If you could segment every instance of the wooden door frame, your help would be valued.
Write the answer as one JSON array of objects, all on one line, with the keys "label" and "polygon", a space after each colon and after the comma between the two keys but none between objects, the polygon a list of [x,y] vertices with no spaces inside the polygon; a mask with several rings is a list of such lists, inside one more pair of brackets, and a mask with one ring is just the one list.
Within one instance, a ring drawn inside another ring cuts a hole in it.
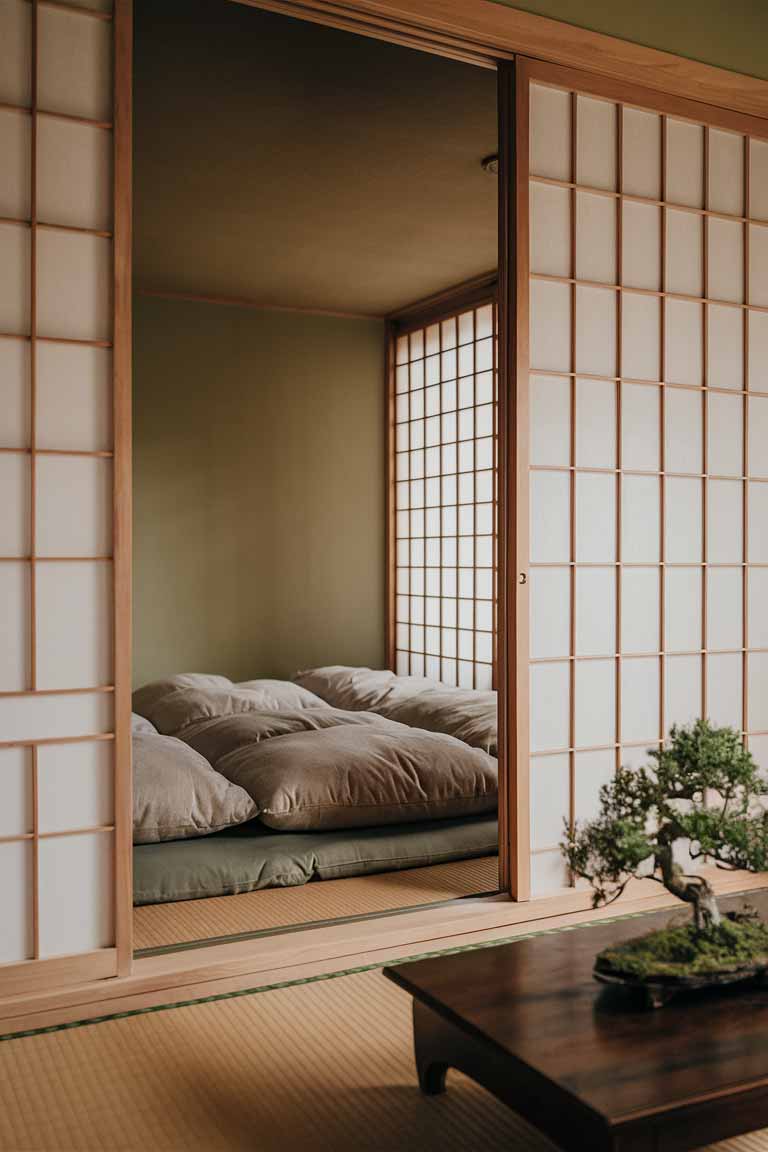
[{"label": "wooden door frame", "polygon": [[[254,983],[255,974],[273,964],[300,964],[320,963],[312,942],[324,934],[322,961],[328,971],[344,966],[341,958],[362,948],[409,947],[445,935],[449,918],[462,934],[486,929],[491,921],[498,927],[564,911],[580,912],[589,906],[589,893],[578,892],[534,902],[525,910],[510,902],[468,903],[458,910],[437,909],[406,913],[385,924],[343,925],[333,929],[307,929],[286,941],[234,943],[207,950],[194,967],[187,953],[158,960],[132,960],[130,705],[131,561],[131,186],[132,0],[115,0],[115,267],[114,290],[115,573],[116,839],[116,937],[119,955],[117,977],[33,995],[26,986],[13,995],[4,988],[0,1006],[0,1024],[18,1027],[97,1015],[128,995],[134,1008]],[[682,98],[718,107],[729,123],[732,115],[753,134],[765,136],[768,116],[768,82],[706,65],[482,0],[354,0],[345,4],[327,0],[232,0],[490,67],[519,53],[571,69],[587,70],[591,87],[600,82],[641,86],[646,100],[652,92],[672,110]],[[513,292],[508,254],[505,292]],[[523,898],[525,877],[520,874],[516,896]],[[506,355],[522,357],[521,340]],[[515,278],[519,289],[522,276],[518,258]],[[517,836],[528,837],[528,827],[517,827]],[[77,979],[76,956],[68,979]]]}]

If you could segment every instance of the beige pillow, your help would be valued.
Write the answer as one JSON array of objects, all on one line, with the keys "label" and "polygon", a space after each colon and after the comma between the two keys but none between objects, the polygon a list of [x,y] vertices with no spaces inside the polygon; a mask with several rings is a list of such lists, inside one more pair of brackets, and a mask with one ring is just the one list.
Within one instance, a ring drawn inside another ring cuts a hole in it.
[{"label": "beige pillow", "polygon": [[171,737],[147,733],[135,733],[133,737],[133,781],[134,843],[138,844],[203,836],[246,821],[256,815],[256,805],[245,791],[215,771],[201,755],[185,744]]},{"label": "beige pillow", "polygon": [[409,698],[416,693],[439,686],[435,681],[422,677],[398,676],[390,670],[376,670],[365,667],[343,666],[328,666],[298,672],[294,678],[294,682],[318,696],[333,707],[340,709],[378,711],[383,704],[395,697],[399,699]]},{"label": "beige pillow", "polygon": [[223,677],[186,674],[149,684],[133,693],[133,710],[145,717],[162,733],[168,735],[180,735],[189,725],[221,716],[253,711],[273,711],[320,708],[325,710],[329,707],[323,700],[291,681],[257,680],[235,684]]},{"label": "beige pillow", "polygon": [[372,725],[341,725],[315,731],[294,732],[242,747],[216,761],[218,770],[229,779],[245,788],[257,804],[260,821],[273,828],[283,830],[316,830],[403,823],[472,815],[495,811],[497,803],[497,763],[492,757],[449,736],[411,729],[380,719]]},{"label": "beige pillow", "polygon": [[497,693],[491,690],[485,691],[455,688],[438,688],[420,692],[407,699],[386,701],[380,708],[380,713],[392,720],[418,728],[446,733],[473,747],[479,747],[493,756],[497,756]]}]

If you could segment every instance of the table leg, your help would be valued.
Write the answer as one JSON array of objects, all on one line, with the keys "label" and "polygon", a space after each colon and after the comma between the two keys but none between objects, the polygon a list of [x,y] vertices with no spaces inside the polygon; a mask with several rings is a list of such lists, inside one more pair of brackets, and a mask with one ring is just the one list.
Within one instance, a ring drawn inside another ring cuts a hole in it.
[{"label": "table leg", "polygon": [[419,1083],[422,1092],[427,1095],[438,1095],[446,1091],[446,1076],[449,1065],[446,1061],[445,1038],[441,1033],[438,1020],[434,1013],[427,1009],[418,1001],[413,1000],[413,1016],[415,1059]]}]

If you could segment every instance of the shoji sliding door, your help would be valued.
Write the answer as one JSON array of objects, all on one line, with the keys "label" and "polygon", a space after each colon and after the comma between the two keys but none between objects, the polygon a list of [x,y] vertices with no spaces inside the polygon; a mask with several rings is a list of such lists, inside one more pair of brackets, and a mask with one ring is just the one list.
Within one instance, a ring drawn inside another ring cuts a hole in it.
[{"label": "shoji sliding door", "polygon": [[620,764],[639,764],[672,726],[700,716],[738,728],[759,760],[768,765],[768,124],[536,62],[520,61],[517,87],[520,311],[519,340],[528,369],[517,381],[529,408],[529,465],[520,507],[528,516],[529,678],[520,698],[530,717],[531,890],[535,896],[570,883],[557,847],[564,823],[594,815],[600,786]]},{"label": "shoji sliding door", "polygon": [[452,686],[483,690],[495,687],[497,463],[497,403],[495,279],[471,302],[450,306],[426,320],[393,322],[390,409],[391,470],[390,545],[389,664],[398,674],[424,676]]},{"label": "shoji sliding door", "polygon": [[[116,277],[116,253],[124,260],[128,245],[126,207],[114,208],[113,175],[115,144],[113,91],[115,20],[106,0],[77,4],[0,0],[0,409],[0,974],[0,995],[124,971],[130,955],[125,901],[130,899],[130,801],[127,751],[127,613],[116,619],[116,589],[124,602],[127,586],[127,331],[124,321],[115,347],[115,315],[125,307],[126,277]],[[124,131],[117,162],[125,163],[127,136]],[[118,20],[126,37],[127,6],[122,5]]]}]

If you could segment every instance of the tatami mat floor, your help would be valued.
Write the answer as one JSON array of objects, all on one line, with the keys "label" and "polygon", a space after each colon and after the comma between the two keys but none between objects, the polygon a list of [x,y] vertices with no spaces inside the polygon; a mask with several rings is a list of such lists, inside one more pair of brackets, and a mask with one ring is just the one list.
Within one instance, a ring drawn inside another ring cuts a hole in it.
[{"label": "tatami mat floor", "polygon": [[[166,1010],[0,1043],[0,1148],[5,1152],[176,1152],[212,1152],[243,1149],[252,1152],[466,1152],[553,1152],[553,1146],[478,1086],[458,1074],[449,1075],[449,1091],[442,1097],[424,1098],[417,1090],[411,1048],[410,1000],[377,970],[235,998]],[[717,1152],[767,1152],[768,1131],[719,1144]]]},{"label": "tatami mat floor", "polygon": [[134,946],[137,950],[172,945],[189,941],[217,938],[343,917],[377,913],[438,902],[464,896],[495,891],[498,887],[498,858],[494,856],[387,873],[311,883],[300,887],[271,889],[238,895],[138,907],[134,911]]}]

